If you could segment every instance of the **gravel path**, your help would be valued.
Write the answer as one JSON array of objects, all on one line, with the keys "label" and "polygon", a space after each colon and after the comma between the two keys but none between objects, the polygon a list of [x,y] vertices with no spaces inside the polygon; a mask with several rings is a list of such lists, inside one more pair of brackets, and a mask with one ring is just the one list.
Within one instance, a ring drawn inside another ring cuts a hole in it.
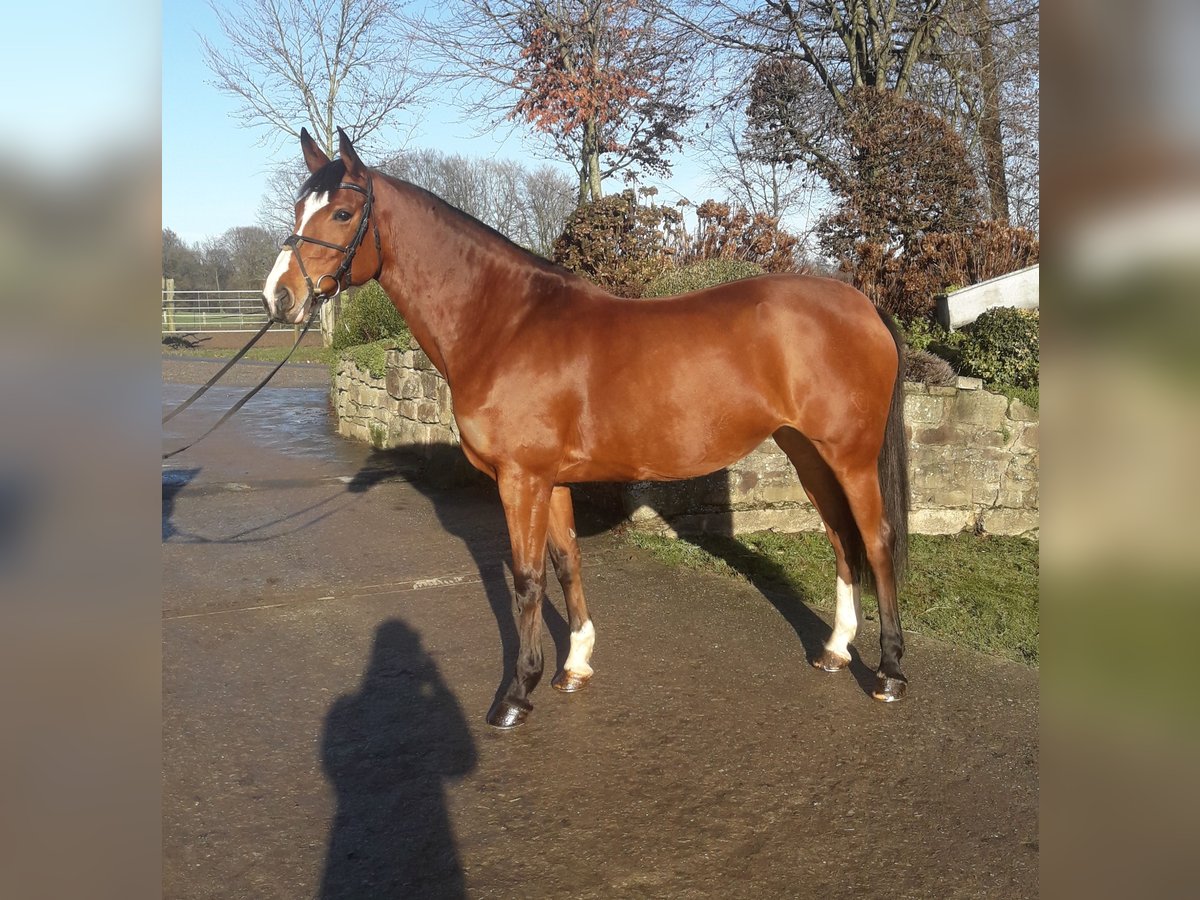
[{"label": "gravel path", "polygon": [[[200,385],[215,373],[228,359],[187,357],[162,354],[162,376],[164,384],[181,384]],[[328,388],[330,381],[329,367],[322,363],[289,363],[271,380],[270,387],[297,387]],[[275,363],[243,360],[230,371],[220,383],[224,387],[252,387],[261,380]]]}]

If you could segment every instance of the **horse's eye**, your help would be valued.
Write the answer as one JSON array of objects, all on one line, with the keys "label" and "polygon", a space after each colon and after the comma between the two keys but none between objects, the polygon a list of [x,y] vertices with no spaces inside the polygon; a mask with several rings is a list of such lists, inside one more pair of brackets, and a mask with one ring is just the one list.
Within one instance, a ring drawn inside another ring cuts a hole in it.
[{"label": "horse's eye", "polygon": [[333,217],[336,221],[349,221],[351,218],[351,213],[346,210],[338,210]]}]

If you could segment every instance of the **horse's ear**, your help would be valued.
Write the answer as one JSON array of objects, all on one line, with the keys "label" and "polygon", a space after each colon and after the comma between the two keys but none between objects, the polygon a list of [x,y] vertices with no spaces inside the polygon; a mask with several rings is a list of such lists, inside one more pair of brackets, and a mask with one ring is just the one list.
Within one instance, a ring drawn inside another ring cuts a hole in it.
[{"label": "horse's ear", "polygon": [[351,141],[342,128],[337,129],[339,140],[339,153],[346,167],[347,174],[352,177],[357,176],[363,169],[364,165],[354,149]]},{"label": "horse's ear", "polygon": [[315,173],[329,163],[329,158],[320,148],[313,139],[306,128],[302,128],[300,136],[302,150],[305,162],[310,173]]}]

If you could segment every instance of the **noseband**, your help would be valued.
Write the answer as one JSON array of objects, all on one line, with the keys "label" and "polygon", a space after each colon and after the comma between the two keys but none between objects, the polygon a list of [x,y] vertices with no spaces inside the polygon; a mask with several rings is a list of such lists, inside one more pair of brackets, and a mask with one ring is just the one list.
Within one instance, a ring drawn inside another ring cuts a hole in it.
[{"label": "noseband", "polygon": [[[373,189],[371,177],[368,173],[366,189],[355,184],[342,182],[334,190],[351,190],[363,194],[365,198],[362,214],[356,233],[349,244],[345,246],[296,233],[291,234],[283,243],[283,247],[291,250],[307,285],[308,293],[305,302],[320,303],[337,296],[345,286],[344,282],[348,276],[356,254],[364,238],[373,207]],[[333,274],[323,274],[314,282],[308,273],[298,249],[300,242],[306,242],[333,249],[343,254],[342,262]],[[374,226],[374,238],[379,266],[372,278],[379,276],[382,265],[380,235],[377,222]],[[333,280],[335,287],[332,294],[321,293],[320,286],[326,278]]]}]

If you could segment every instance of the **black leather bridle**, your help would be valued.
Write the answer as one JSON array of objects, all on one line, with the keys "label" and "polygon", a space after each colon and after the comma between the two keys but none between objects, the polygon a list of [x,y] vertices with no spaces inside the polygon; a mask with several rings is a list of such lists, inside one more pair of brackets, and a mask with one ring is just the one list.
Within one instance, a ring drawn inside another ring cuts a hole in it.
[{"label": "black leather bridle", "polygon": [[[291,250],[304,277],[309,292],[304,302],[312,304],[309,317],[288,353],[263,379],[199,437],[182,447],[161,456],[168,459],[185,451],[221,426],[261,390],[290,358],[315,321],[321,304],[335,297],[343,290],[356,254],[364,238],[373,208],[373,189],[371,175],[367,173],[367,188],[345,182],[340,183],[335,190],[347,189],[361,193],[366,197],[361,218],[355,234],[350,243],[344,246],[294,233],[283,242],[283,246]],[[314,284],[297,249],[302,241],[334,249],[343,254],[342,262],[334,273],[321,275]],[[186,400],[161,418],[164,425],[195,402],[253,347],[276,321],[271,317],[269,303],[264,295],[263,302],[268,311],[268,320],[254,337],[212,377]],[[372,278],[377,278],[382,270],[381,240],[377,222],[374,223],[374,235],[378,264]],[[320,294],[319,287],[327,277],[335,282],[333,294]]]},{"label": "black leather bridle", "polygon": [[[351,190],[364,194],[365,200],[359,225],[350,243],[344,246],[297,233],[291,234],[283,243],[283,247],[292,251],[307,286],[308,294],[304,302],[319,304],[336,297],[346,286],[344,282],[348,277],[356,254],[365,236],[373,208],[373,187],[371,177],[368,173],[366,188],[347,182],[339,183],[335,190]],[[309,243],[333,249],[343,254],[343,259],[335,272],[323,274],[314,282],[311,278],[298,251],[301,242]],[[378,224],[374,223],[374,238],[379,264],[372,278],[379,277],[382,265],[381,244]],[[334,281],[335,287],[332,294],[325,294],[319,290],[326,277]]]}]

